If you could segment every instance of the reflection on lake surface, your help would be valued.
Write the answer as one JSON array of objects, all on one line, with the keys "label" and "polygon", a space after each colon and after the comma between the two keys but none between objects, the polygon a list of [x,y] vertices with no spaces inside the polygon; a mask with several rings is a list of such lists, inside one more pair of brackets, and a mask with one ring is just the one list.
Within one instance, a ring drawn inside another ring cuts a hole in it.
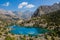
[{"label": "reflection on lake surface", "polygon": [[13,29],[9,32],[13,34],[18,34],[29,35],[29,34],[34,35],[42,34],[48,32],[48,30],[36,27],[28,27],[18,26],[17,25],[9,27]]}]

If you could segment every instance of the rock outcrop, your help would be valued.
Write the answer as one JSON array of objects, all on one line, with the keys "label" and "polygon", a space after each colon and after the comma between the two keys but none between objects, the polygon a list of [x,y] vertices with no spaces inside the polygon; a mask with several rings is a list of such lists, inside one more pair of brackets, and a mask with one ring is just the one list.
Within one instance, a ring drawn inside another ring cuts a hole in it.
[{"label": "rock outcrop", "polygon": [[60,10],[60,3],[56,3],[50,6],[45,5],[41,6],[38,8],[37,9],[32,16],[32,17],[41,16],[43,14],[47,14],[51,12],[53,12],[59,10]]}]

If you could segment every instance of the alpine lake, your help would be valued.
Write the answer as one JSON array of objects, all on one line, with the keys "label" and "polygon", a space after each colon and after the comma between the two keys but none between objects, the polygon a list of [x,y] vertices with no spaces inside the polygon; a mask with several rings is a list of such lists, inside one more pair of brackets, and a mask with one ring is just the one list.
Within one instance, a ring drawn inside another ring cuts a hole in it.
[{"label": "alpine lake", "polygon": [[11,34],[22,35],[37,35],[47,33],[48,31],[49,30],[37,27],[28,27],[15,25],[8,27],[12,29],[9,31]]}]

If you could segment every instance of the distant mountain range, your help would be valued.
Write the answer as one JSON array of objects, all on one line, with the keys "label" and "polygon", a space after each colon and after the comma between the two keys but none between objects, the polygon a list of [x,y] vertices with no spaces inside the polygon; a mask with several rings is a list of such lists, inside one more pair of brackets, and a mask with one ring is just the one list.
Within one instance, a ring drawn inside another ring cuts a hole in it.
[{"label": "distant mountain range", "polygon": [[28,10],[27,10],[23,12],[17,11],[12,12],[21,19],[30,19],[33,14],[33,12]]},{"label": "distant mountain range", "polygon": [[[50,6],[45,5],[41,6],[38,8],[37,9],[34,13],[31,11],[27,10],[23,12],[17,11],[8,11],[0,9],[0,14],[1,16],[0,17],[4,15],[5,16],[10,18],[10,19],[15,19],[13,18],[19,19],[30,19],[31,17],[32,15],[32,17],[41,16],[43,14],[47,14],[51,12],[53,12],[57,10],[60,10],[60,3],[56,3]],[[13,17],[11,18],[9,17]]]},{"label": "distant mountain range", "polygon": [[36,8],[38,9],[34,12],[33,17],[40,16],[43,14],[47,14],[51,12],[53,12],[59,10],[60,10],[60,3],[54,3],[54,4],[49,6],[45,5],[41,6],[38,8]]},{"label": "distant mountain range", "polygon": [[14,19],[30,19],[32,14],[34,13],[28,10],[23,12],[17,11],[8,11],[0,9],[0,17],[5,18],[6,15],[6,18],[12,19],[16,18]]}]

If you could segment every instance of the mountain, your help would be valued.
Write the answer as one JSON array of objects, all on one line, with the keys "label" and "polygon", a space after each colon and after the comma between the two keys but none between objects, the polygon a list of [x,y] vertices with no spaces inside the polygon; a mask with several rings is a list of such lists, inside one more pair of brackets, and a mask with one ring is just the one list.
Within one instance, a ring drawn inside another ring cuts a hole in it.
[{"label": "mountain", "polygon": [[29,26],[40,27],[45,28],[50,30],[54,30],[56,27],[60,27],[59,24],[60,26],[60,3],[58,4],[56,3],[51,6],[40,6],[34,13],[30,20],[28,20],[24,22],[23,23],[24,26]]},{"label": "mountain", "polygon": [[26,10],[25,12],[24,10],[22,17],[25,19],[30,19],[33,14],[33,12],[28,10]]},{"label": "mountain", "polygon": [[[33,13],[32,11],[27,10],[23,12],[17,11],[9,11],[0,9],[0,14],[1,16],[0,17],[4,15],[5,16],[9,17],[9,19],[13,19],[11,17],[19,19],[30,19]],[[4,18],[4,17],[3,16],[3,18]]]},{"label": "mountain", "polygon": [[[56,3],[51,6],[48,6],[44,5],[46,6],[41,6],[35,11],[30,20],[27,20],[21,23],[21,25],[32,27],[38,27],[42,28],[50,30],[48,31],[50,32],[46,33],[45,37],[46,35],[46,38],[49,38],[47,40],[59,40],[60,36],[60,3],[58,4]],[[47,35],[48,35],[48,36],[47,37]],[[51,37],[48,37],[49,36]],[[56,38],[57,38],[58,39],[56,39]]]},{"label": "mountain", "polygon": [[17,11],[12,12],[21,19],[30,19],[33,14],[33,12],[28,10],[27,10],[23,12]]},{"label": "mountain", "polygon": [[6,10],[0,9],[0,14],[4,14],[11,15],[15,15],[12,11],[8,11]]},{"label": "mountain", "polygon": [[12,11],[8,11],[0,9],[0,19],[9,20],[18,20],[19,19],[18,16],[15,15]]},{"label": "mountain", "polygon": [[11,11],[8,11],[0,9],[0,27],[5,27],[10,26],[14,24],[15,24],[16,21],[20,19]]},{"label": "mountain", "polygon": [[32,16],[33,17],[37,16],[41,16],[43,14],[47,14],[51,12],[53,12],[59,10],[60,10],[60,3],[56,3],[50,6],[46,5],[41,6],[38,8],[37,9]]}]

